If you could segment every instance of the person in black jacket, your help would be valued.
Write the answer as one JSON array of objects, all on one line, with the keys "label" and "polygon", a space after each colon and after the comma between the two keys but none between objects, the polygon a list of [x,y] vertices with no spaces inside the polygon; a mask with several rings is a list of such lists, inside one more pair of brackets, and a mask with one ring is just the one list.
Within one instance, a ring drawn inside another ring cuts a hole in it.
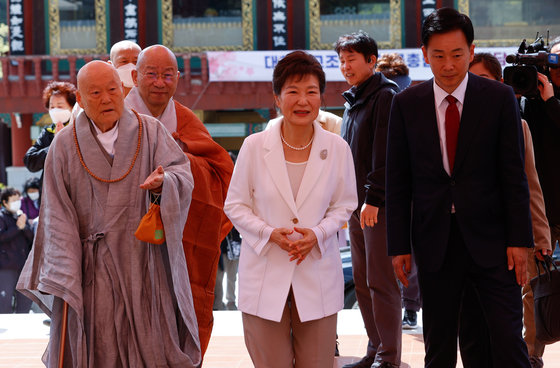
[{"label": "person in black jacket", "polygon": [[0,313],[28,313],[33,302],[15,290],[16,284],[31,247],[33,237],[33,233],[27,221],[26,215],[20,210],[21,204],[21,199],[20,192],[13,188],[9,187],[3,189],[0,195],[1,206],[0,209]]},{"label": "person in black jacket", "polygon": [[385,219],[385,163],[388,120],[393,97],[399,90],[397,85],[382,74],[374,71],[378,55],[377,43],[366,32],[361,32],[341,36],[334,46],[340,60],[340,69],[348,84],[353,86],[342,95],[346,100],[342,126],[342,136],[348,143],[353,154],[359,203],[358,210],[354,211],[349,222],[353,274],[356,295],[369,340],[366,356],[356,363],[348,364],[344,368],[397,367],[401,364],[401,296],[390,258],[387,253]]},{"label": "person in black jacket", "polygon": [[[416,264],[412,257],[411,272],[408,276],[409,284],[407,288],[401,285],[402,297],[402,301],[404,312],[402,326],[403,329],[413,329],[417,327],[417,314],[421,308],[421,298],[418,280],[418,276]],[[410,86],[412,81],[409,75],[409,70],[402,57],[397,53],[389,53],[381,55],[378,59],[376,67],[376,71],[380,72],[386,77],[395,82],[399,87],[399,91],[403,91]]]},{"label": "person in black jacket", "polygon": [[69,123],[73,107],[76,102],[76,89],[73,84],[66,82],[51,81],[43,91],[43,101],[53,123],[43,129],[35,143],[29,149],[24,157],[24,163],[28,170],[35,172],[42,170],[45,162],[49,147],[56,133],[58,132]]},{"label": "person in black jacket", "polygon": [[[549,79],[545,74],[538,73],[540,95],[532,98],[522,97],[520,102],[522,117],[526,119],[530,129],[533,140],[533,146],[535,158],[535,163],[544,198],[546,213],[550,229],[552,252],[560,239],[560,171],[557,160],[560,156],[560,67],[549,67]],[[529,353],[534,367],[543,367],[542,357],[544,353],[545,344],[535,339],[534,346],[529,345]],[[556,37],[550,43],[550,53],[560,54],[560,37]]]}]

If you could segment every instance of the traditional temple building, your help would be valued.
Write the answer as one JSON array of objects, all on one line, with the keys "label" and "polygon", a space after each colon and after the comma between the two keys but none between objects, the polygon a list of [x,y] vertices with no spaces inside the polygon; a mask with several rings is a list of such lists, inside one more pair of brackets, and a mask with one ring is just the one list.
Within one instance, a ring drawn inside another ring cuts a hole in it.
[{"label": "traditional temple building", "polygon": [[[23,165],[22,157],[43,126],[50,122],[41,100],[41,92],[50,80],[63,80],[75,83],[77,70],[91,59],[107,59],[111,45],[124,39],[133,40],[143,47],[159,43],[168,46],[177,54],[181,76],[175,99],[195,110],[215,139],[227,149],[238,149],[244,137],[262,128],[264,122],[275,114],[270,78],[275,63],[287,50],[302,49],[314,51],[326,69],[328,82],[323,107],[339,114],[343,108],[341,93],[348,88],[338,70],[338,60],[332,50],[332,44],[342,34],[363,29],[375,38],[382,50],[402,50],[406,61],[418,74],[412,79],[419,80],[430,78],[429,69],[423,62],[420,51],[420,29],[423,19],[436,8],[448,6],[470,15],[475,26],[477,46],[515,47],[524,38],[531,39],[538,32],[550,31],[551,37],[560,34],[560,1],[551,0],[110,0],[0,0],[0,38],[8,48],[0,60],[0,182],[6,182],[5,166],[15,171]],[[2,35],[1,23],[8,25],[9,35]]]}]

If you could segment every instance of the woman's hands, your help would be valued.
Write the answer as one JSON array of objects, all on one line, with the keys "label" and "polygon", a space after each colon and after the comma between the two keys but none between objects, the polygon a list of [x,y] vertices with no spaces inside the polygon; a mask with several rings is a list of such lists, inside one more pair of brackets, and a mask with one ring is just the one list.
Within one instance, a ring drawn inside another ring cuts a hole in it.
[{"label": "woman's hands", "polygon": [[271,241],[277,244],[281,248],[287,252],[290,252],[291,250],[290,244],[293,243],[288,239],[288,235],[292,234],[293,230],[286,228],[275,228],[272,232],[270,236],[270,241]]},{"label": "woman's hands", "polygon": [[[290,261],[297,261],[298,266],[304,260],[311,251],[316,244],[317,246],[317,239],[315,234],[311,229],[305,228],[299,228],[295,227],[293,230],[286,228],[275,228],[271,234],[270,240],[278,245],[290,255]],[[295,231],[299,233],[304,237],[296,241],[292,241],[287,237]]]}]

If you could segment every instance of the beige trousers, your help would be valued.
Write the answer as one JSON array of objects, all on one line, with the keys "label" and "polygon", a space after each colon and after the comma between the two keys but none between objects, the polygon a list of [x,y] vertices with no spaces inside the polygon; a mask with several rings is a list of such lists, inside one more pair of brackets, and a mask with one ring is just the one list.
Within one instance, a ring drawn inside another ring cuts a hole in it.
[{"label": "beige trousers", "polygon": [[255,368],[318,368],[333,367],[336,335],[337,314],[306,322],[300,321],[295,304],[291,302],[293,296],[291,291],[280,322],[270,321],[244,312],[242,316],[246,346]]}]

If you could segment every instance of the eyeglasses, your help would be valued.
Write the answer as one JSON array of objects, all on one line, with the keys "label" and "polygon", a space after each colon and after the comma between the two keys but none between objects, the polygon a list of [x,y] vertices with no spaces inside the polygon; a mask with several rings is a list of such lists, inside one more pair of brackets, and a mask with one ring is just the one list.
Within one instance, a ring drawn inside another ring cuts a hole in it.
[{"label": "eyeglasses", "polygon": [[160,78],[165,82],[166,82],[170,83],[174,81],[174,76],[175,78],[176,74],[169,72],[162,73],[150,72],[145,72],[147,73],[142,73],[146,79],[147,79],[153,82],[159,79]]}]

